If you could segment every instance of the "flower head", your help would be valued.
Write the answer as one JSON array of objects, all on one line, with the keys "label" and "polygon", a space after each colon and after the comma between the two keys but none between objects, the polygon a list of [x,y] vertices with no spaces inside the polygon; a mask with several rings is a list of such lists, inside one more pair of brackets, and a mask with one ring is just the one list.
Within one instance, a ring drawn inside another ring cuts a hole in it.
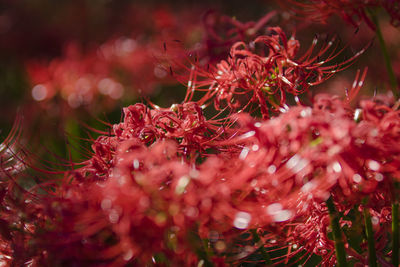
[{"label": "flower head", "polygon": [[194,92],[206,92],[199,102],[201,104],[212,100],[217,110],[228,108],[233,112],[249,111],[251,113],[259,108],[264,118],[271,116],[269,111],[278,112],[285,108],[287,94],[298,95],[307,91],[310,87],[321,83],[337,72],[347,67],[357,57],[364,51],[362,50],[353,57],[339,64],[324,66],[337,56],[335,52],[336,46],[333,39],[324,45],[319,52],[314,53],[317,42],[316,38],[307,52],[301,56],[298,55],[300,44],[294,37],[288,38],[284,32],[278,27],[269,27],[270,35],[260,36],[248,45],[242,42],[235,43],[232,47],[228,59],[224,60],[208,69],[200,68],[191,70],[192,74],[189,80],[190,85],[188,89],[189,94],[186,99],[192,99]]}]

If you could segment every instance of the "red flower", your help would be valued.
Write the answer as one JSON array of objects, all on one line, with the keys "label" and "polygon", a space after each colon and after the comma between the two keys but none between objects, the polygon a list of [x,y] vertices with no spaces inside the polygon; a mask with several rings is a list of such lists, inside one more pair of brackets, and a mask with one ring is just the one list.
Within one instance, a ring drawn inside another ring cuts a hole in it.
[{"label": "red flower", "polygon": [[120,140],[129,139],[133,137],[141,139],[143,143],[150,145],[157,140],[170,139],[179,142],[179,151],[192,160],[199,156],[203,156],[207,149],[214,148],[212,149],[220,150],[215,141],[228,138],[230,134],[229,129],[224,127],[224,124],[217,121],[207,120],[204,116],[202,108],[196,103],[192,102],[188,102],[181,104],[173,104],[170,109],[156,107],[151,109],[142,104],[137,104],[124,109],[125,117],[124,122],[114,126],[114,130],[116,137]]},{"label": "red flower", "polygon": [[269,27],[271,34],[267,36],[260,36],[248,45],[240,41],[233,45],[228,59],[222,61],[209,69],[199,68],[192,70],[188,85],[188,93],[187,100],[191,100],[195,91],[205,92],[203,97],[199,101],[200,105],[212,100],[218,110],[228,107],[233,112],[249,111],[251,113],[259,108],[264,118],[270,117],[270,110],[277,112],[284,110],[286,106],[286,98],[288,93],[296,96],[307,91],[309,87],[323,82],[337,72],[345,68],[365,50],[362,50],[353,57],[339,64],[323,66],[337,56],[341,51],[335,54],[334,39],[322,47],[320,51],[314,54],[314,50],[317,43],[316,39],[304,55],[298,57],[299,43],[293,36],[289,39],[279,27]]}]

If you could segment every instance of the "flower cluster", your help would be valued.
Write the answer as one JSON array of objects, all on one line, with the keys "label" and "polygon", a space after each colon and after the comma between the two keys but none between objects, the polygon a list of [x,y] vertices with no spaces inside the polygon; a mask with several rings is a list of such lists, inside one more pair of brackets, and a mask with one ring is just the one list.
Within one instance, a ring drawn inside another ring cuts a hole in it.
[{"label": "flower cluster", "polygon": [[[150,94],[160,84],[173,82],[169,77],[168,73],[161,65],[163,50],[166,41],[178,40],[185,45],[190,46],[201,41],[202,29],[194,23],[186,20],[184,24],[180,21],[178,14],[173,13],[167,9],[161,9],[148,10],[154,18],[154,24],[133,25],[130,33],[118,37],[114,37],[101,44],[85,50],[73,41],[67,45],[62,56],[47,63],[36,60],[27,61],[27,68],[32,86],[32,96],[35,101],[48,102],[58,95],[73,109],[81,106],[98,105],[106,106],[124,97],[131,97],[140,94]],[[190,17],[190,11],[184,10],[179,17]]]},{"label": "flower cluster", "polygon": [[333,39],[322,46],[318,52],[314,52],[319,39],[315,39],[310,47],[302,56],[297,55],[300,48],[299,41],[292,37],[288,38],[280,27],[268,27],[269,35],[259,36],[248,45],[243,42],[238,42],[233,45],[230,51],[229,58],[221,61],[213,67],[195,69],[194,73],[190,77],[197,77],[195,81],[189,80],[188,86],[193,90],[187,99],[191,99],[195,91],[206,92],[199,103],[206,103],[211,98],[217,110],[228,108],[234,112],[247,111],[251,113],[259,109],[264,118],[270,117],[270,112],[279,112],[286,107],[287,93],[296,96],[308,91],[310,87],[320,84],[336,73],[349,66],[355,58],[362,54],[364,50],[359,51],[355,56],[339,64],[324,65],[335,59],[341,51],[336,52],[337,45]]},{"label": "flower cluster", "polygon": [[[366,48],[344,61],[338,63],[338,55],[346,50],[333,40],[320,44],[317,38],[302,54],[299,40],[287,36],[280,27],[263,26],[276,14],[272,11],[257,22],[244,23],[211,13],[205,16],[206,33],[205,46],[194,48],[202,60],[191,60],[189,69],[184,63],[171,60],[187,78],[186,94],[183,101],[164,108],[149,100],[124,107],[120,123],[108,124],[109,129],[95,138],[89,138],[90,146],[87,158],[80,162],[61,160],[61,164],[37,163],[34,154],[23,148],[17,119],[16,125],[0,147],[0,265],[63,266],[242,266],[249,264],[286,266],[297,265],[346,266],[347,262],[356,266],[380,264],[384,266],[399,265],[399,211],[400,143],[400,101],[390,94],[357,99],[368,71],[358,72],[350,90],[338,87],[338,95],[327,93],[312,94],[311,87],[323,84],[327,79],[346,68],[365,52]],[[31,64],[31,73],[40,80],[32,92],[37,101],[52,97],[47,88],[63,88],[70,107],[81,105],[92,99],[94,87],[113,98],[119,98],[123,85],[108,76],[112,71],[108,59],[120,67],[146,69],[150,66],[147,61],[131,63],[130,59],[141,60],[133,39],[120,39],[111,45],[104,44],[100,49],[105,61],[98,61],[98,54],[88,55],[84,61],[71,50],[66,61],[52,63],[49,70]],[[338,1],[338,5],[350,5],[349,1]],[[166,68],[161,68],[153,74],[165,73]],[[220,35],[221,29],[228,29],[226,36]],[[179,60],[191,58],[178,54]],[[143,49],[152,49],[152,45],[143,45]],[[376,2],[362,2],[373,7]],[[136,69],[134,73],[141,76],[142,72]],[[131,55],[119,57],[119,52]],[[214,24],[216,17],[223,22]],[[164,52],[171,49],[165,44]],[[141,82],[152,83],[145,78]]]}]

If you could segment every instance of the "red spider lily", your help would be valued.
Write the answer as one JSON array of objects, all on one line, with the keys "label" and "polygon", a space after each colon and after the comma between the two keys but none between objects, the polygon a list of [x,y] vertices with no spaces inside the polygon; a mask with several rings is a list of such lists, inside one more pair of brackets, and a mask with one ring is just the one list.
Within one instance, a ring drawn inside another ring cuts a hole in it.
[{"label": "red spider lily", "polygon": [[[248,46],[241,41],[232,46],[229,58],[208,69],[200,68],[192,69],[189,79],[187,100],[191,100],[196,91],[206,92],[198,102],[202,105],[211,99],[218,110],[228,107],[233,112],[239,112],[247,110],[251,113],[259,107],[264,118],[269,117],[269,110],[279,113],[285,106],[287,93],[298,95],[307,91],[309,87],[323,82],[337,72],[345,68],[364,51],[364,49],[351,58],[339,64],[327,66],[323,65],[334,59],[342,50],[335,52],[337,47],[334,43],[334,39],[325,44],[318,53],[313,53],[317,43],[316,38],[306,53],[298,58],[299,42],[292,37],[289,40],[279,27],[268,28],[272,35],[258,37]],[[258,52],[257,46],[264,46],[268,53],[262,50]],[[321,60],[325,55],[326,59]]]},{"label": "red spider lily", "polygon": [[[289,252],[288,259],[304,250],[324,256],[324,263],[331,265],[335,263],[332,247],[333,243],[328,238],[326,212],[317,212],[314,219],[326,225],[319,230],[313,228],[309,234],[319,235],[321,239],[311,239],[301,235],[306,233],[303,223],[311,223],[309,216],[312,210],[311,205],[318,205],[333,193],[340,203],[340,211],[346,212],[368,194],[375,204],[387,193],[392,183],[389,173],[395,162],[383,160],[385,155],[372,145],[382,141],[365,136],[365,132],[380,137],[374,133],[375,125],[370,125],[367,117],[358,123],[354,120],[352,111],[339,98],[326,95],[316,96],[314,107],[294,107],[278,117],[261,123],[243,115],[237,118],[243,125],[235,138],[216,142],[223,146],[236,148],[207,159],[204,163],[193,169],[179,160],[176,153],[181,145],[175,136],[170,139],[178,141],[178,147],[158,141],[169,136],[171,129],[162,128],[170,124],[156,124],[156,116],[145,112],[145,106],[137,105],[125,110],[126,116],[124,122],[115,128],[117,139],[113,137],[100,138],[102,144],[114,144],[114,151],[105,162],[109,162],[102,174],[104,182],[102,196],[107,212],[117,212],[115,229],[124,221],[130,225],[143,215],[124,217],[133,212],[148,214],[156,236],[150,236],[145,230],[143,240],[159,240],[159,234],[175,227],[183,230],[174,232],[177,247],[182,246],[181,252],[185,247],[185,229],[192,229],[197,221],[200,237],[207,237],[212,230],[224,236],[233,226],[240,229],[259,227],[270,229],[271,223],[299,225],[297,230],[300,236],[290,235],[294,243],[301,245],[301,250]],[[123,230],[112,230],[119,236],[118,240],[127,239],[133,254],[149,259],[153,255],[140,250],[131,239],[136,236],[129,227]],[[149,244],[148,251],[162,251],[163,239]],[[155,126],[148,128],[146,136],[155,136],[146,142],[140,132],[149,125],[158,125],[163,131],[158,132]],[[372,212],[389,207],[390,198],[379,205],[373,205]],[[109,148],[95,149],[98,156]],[[137,205],[131,206],[132,202],[144,205],[143,210]],[[118,246],[118,256],[125,250]],[[243,146],[243,150],[237,153],[237,146]],[[113,211],[112,205],[119,206],[118,211]],[[150,145],[150,152],[142,143]],[[152,113],[162,114],[160,109]],[[127,202],[130,195],[136,197]],[[307,239],[318,243],[306,243]],[[315,247],[326,248],[323,252]],[[164,111],[171,116],[174,112]],[[384,242],[377,247],[384,248]],[[143,223],[150,225],[146,218]],[[133,190],[137,193],[124,193]],[[83,167],[84,172],[91,170]],[[99,172],[94,168],[93,173]],[[153,212],[147,213],[148,208]],[[365,257],[352,253],[358,257]]]},{"label": "red spider lily", "polygon": [[180,11],[186,20],[183,24],[175,13],[162,9],[148,10],[154,18],[153,23],[145,24],[141,26],[133,25],[130,34],[110,38],[105,42],[97,46],[93,46],[85,51],[72,42],[67,47],[63,55],[46,63],[36,60],[28,61],[27,68],[33,88],[31,93],[34,100],[45,103],[58,96],[67,103],[70,108],[77,108],[81,106],[90,106],[95,107],[99,105],[114,106],[115,101],[125,97],[129,99],[139,94],[150,94],[159,84],[168,83],[175,83],[161,66],[162,56],[162,44],[171,40],[178,39],[186,46],[192,46],[201,40],[202,29],[193,22],[191,11],[186,10]]},{"label": "red spider lily", "polygon": [[321,256],[323,260],[320,264],[323,266],[331,266],[335,264],[334,249],[334,243],[328,236],[328,230],[330,222],[329,219],[329,214],[325,205],[315,202],[311,202],[306,212],[298,217],[296,220],[292,221],[287,224],[288,229],[287,232],[287,241],[293,244],[291,249],[286,256],[286,261],[295,255],[304,251],[306,252],[304,257],[308,257],[313,254]]},{"label": "red spider lily", "polygon": [[[299,220],[300,234],[305,234],[303,220],[307,221],[312,210],[309,199],[319,202],[325,199],[330,195],[334,195],[337,200],[336,206],[346,215],[356,203],[361,203],[362,199],[369,196],[369,204],[362,209],[369,209],[373,217],[374,231],[378,242],[376,249],[382,260],[388,255],[385,248],[389,242],[384,233],[390,229],[391,218],[387,216],[391,204],[395,197],[393,196],[397,173],[399,147],[393,138],[397,133],[396,122],[399,114],[388,106],[367,102],[362,102],[361,121],[357,124],[348,108],[344,109],[339,99],[326,96],[318,96],[315,102],[313,110],[291,109],[286,113],[265,123],[259,123],[254,127],[254,121],[243,120],[249,126],[242,129],[254,131],[250,140],[256,140],[255,145],[261,152],[266,146],[271,152],[270,160],[265,156],[261,158],[267,162],[261,165],[270,166],[272,174],[267,177],[260,173],[251,183],[263,185],[257,190],[264,190],[266,195],[261,202],[265,199],[267,203],[271,194],[275,193],[274,182],[277,186],[275,198],[282,207],[286,207],[293,211],[294,221]],[[304,237],[302,248],[312,253],[321,254],[311,249],[317,248],[318,239]],[[332,250],[333,242],[329,241],[331,245],[330,253],[323,256],[323,263],[330,265],[335,264]],[[326,227],[319,231],[311,221],[309,227],[310,234],[316,234],[327,237]],[[258,153],[248,149],[246,155],[258,171],[260,167],[252,154]],[[348,253],[362,262],[366,262],[366,255],[361,255],[349,249]],[[328,248],[327,243],[321,243],[321,247]],[[304,117],[310,119],[310,125],[303,119]],[[329,117],[323,118],[317,118],[323,114]],[[343,222],[353,228],[351,222]],[[289,230],[290,239],[294,236]],[[246,147],[252,147],[253,141]],[[294,238],[298,243],[301,239]],[[286,196],[280,199],[279,195]],[[300,253],[296,251],[293,255]],[[294,174],[293,178],[288,177]]]},{"label": "red spider lily", "polygon": [[[63,227],[74,228],[71,224],[76,225],[83,225],[80,232],[76,233],[80,238],[89,239],[92,234],[106,228],[112,232],[117,243],[111,247],[105,249],[103,256],[118,262],[132,261],[148,262],[155,253],[162,252],[174,262],[190,251],[192,246],[186,242],[191,240],[190,236],[192,231],[204,238],[208,236],[214,232],[228,240],[235,231],[230,232],[233,226],[239,229],[244,229],[250,226],[251,216],[257,221],[256,211],[260,210],[248,200],[243,201],[243,194],[239,194],[239,186],[244,184],[237,182],[238,177],[231,174],[239,171],[242,166],[235,162],[231,164],[217,156],[209,158],[196,169],[185,163],[177,155],[177,146],[170,142],[157,141],[149,147],[144,146],[139,139],[133,137],[120,141],[112,161],[114,164],[104,176],[104,181],[98,185],[86,185],[82,188],[93,188],[80,193],[81,184],[78,178],[76,191],[63,193],[72,204],[67,206],[74,215],[70,220],[67,213],[63,214]],[[190,259],[185,257],[185,264],[190,265]],[[220,242],[215,249],[221,253]],[[88,207],[93,207],[85,211],[78,207]],[[87,173],[89,169],[83,168],[82,172]],[[193,256],[195,261],[199,261],[198,256]],[[89,204],[78,203],[81,201],[88,202]],[[74,249],[73,242],[70,249]],[[71,255],[71,251],[64,256]],[[228,158],[229,154],[222,157]],[[127,257],[127,251],[131,253]]]},{"label": "red spider lily", "polygon": [[[327,42],[316,53],[317,39],[302,56],[298,55],[300,43],[293,37],[288,38],[279,27],[268,27],[269,34],[258,37],[247,45],[244,40],[262,27],[270,18],[271,13],[257,23],[243,24],[231,19],[228,24],[236,25],[228,32],[227,43],[239,40],[231,48],[229,58],[207,70],[200,62],[192,65],[185,100],[168,108],[161,108],[152,103],[132,105],[123,109],[124,115],[122,122],[110,126],[110,131],[93,140],[92,151],[88,159],[78,165],[69,161],[71,169],[64,172],[51,172],[24,162],[25,158],[15,151],[13,140],[17,129],[0,147],[0,260],[14,265],[59,266],[69,265],[146,266],[240,265],[262,255],[258,263],[284,265],[307,262],[313,254],[322,257],[321,266],[337,265],[333,226],[329,227],[330,199],[336,208],[347,254],[359,264],[368,264],[367,244],[359,213],[366,211],[370,214],[376,239],[375,249],[381,262],[390,254],[388,233],[391,222],[390,205],[396,199],[400,160],[398,103],[392,106],[393,99],[377,98],[360,102],[356,110],[350,106],[366,78],[366,71],[357,73],[355,81],[344,99],[328,94],[320,94],[311,99],[312,106],[303,105],[297,97],[297,106],[288,107],[286,99],[288,94],[295,96],[307,92],[310,87],[321,83],[353,62],[364,50],[342,63],[329,65],[342,51],[334,41]],[[84,95],[104,81],[112,88],[109,65],[105,63],[98,74],[90,68],[97,65],[97,55],[80,66],[78,59],[56,67],[60,80],[75,81],[72,73],[89,77],[79,89]],[[104,59],[132,69],[124,49],[132,45],[130,38],[127,44],[121,44],[122,60],[113,45],[101,47]],[[173,19],[163,12],[157,12],[157,25],[169,25]],[[218,113],[209,119],[203,109],[213,102]],[[42,178],[25,176],[23,167],[44,173]],[[224,45],[218,34],[213,32],[213,38]],[[102,88],[112,97],[112,89]],[[263,118],[253,118],[259,110]],[[279,250],[279,256],[266,257]],[[361,237],[354,241],[355,234]]]},{"label": "red spider lily", "polygon": [[[118,100],[125,95],[133,95],[138,91],[127,92],[121,81],[113,73],[117,69],[121,69],[127,72],[132,72],[143,77],[149,77],[148,83],[149,87],[142,86],[143,92],[150,92],[151,80],[158,80],[154,73],[155,58],[154,60],[152,49],[147,47],[139,47],[133,39],[127,38],[121,38],[121,39],[110,41],[94,51],[84,54],[71,44],[62,58],[54,60],[47,65],[34,62],[28,63],[28,72],[33,85],[32,92],[32,96],[34,100],[47,102],[58,95],[67,103],[70,108],[76,108],[82,106],[87,106],[104,102],[109,105],[109,102]],[[101,101],[101,95],[104,95],[108,101]],[[131,78],[137,81],[139,76],[135,76]],[[141,84],[138,83],[135,85],[140,88]]]},{"label": "red spider lily", "polygon": [[[111,262],[118,267],[130,262],[136,265],[149,263],[156,254],[161,254],[174,264],[190,265],[201,260],[192,252],[193,234],[197,235],[197,221],[201,218],[209,218],[211,203],[202,205],[201,198],[206,189],[201,187],[201,182],[196,181],[199,172],[177,158],[177,146],[172,142],[156,142],[149,148],[145,146],[136,137],[120,142],[114,158],[115,165],[104,178],[104,182],[93,183],[89,173],[83,181],[77,173],[67,177],[65,182],[50,199],[45,197],[47,205],[45,209],[52,218],[53,223],[49,231],[45,232],[42,241],[38,241],[37,246],[42,247],[50,256],[57,255],[57,258],[49,258],[50,262],[68,263],[79,262]],[[231,229],[228,223],[217,222],[225,228]],[[102,258],[94,257],[98,251],[102,251]],[[63,240],[58,240],[60,235],[65,236]],[[82,173],[87,173],[88,169],[82,169]]]},{"label": "red spider lily", "polygon": [[124,109],[125,117],[124,122],[114,126],[114,132],[119,140],[129,139],[133,137],[137,137],[147,144],[151,144],[156,140],[170,139],[178,141],[181,153],[195,160],[195,156],[202,156],[206,150],[212,148],[220,151],[214,141],[220,139],[229,137],[229,128],[218,122],[219,121],[208,120],[204,117],[202,109],[199,105],[193,102],[187,102],[182,104],[173,104],[170,109],[165,109],[156,107],[152,109],[142,104],[137,104]]},{"label": "red spider lily", "polygon": [[[377,235],[382,237],[391,221],[385,212],[390,204],[390,198],[384,198],[391,190],[398,160],[398,146],[380,146],[379,143],[394,144],[397,133],[393,120],[398,112],[372,102],[363,102],[360,123],[355,122],[353,111],[338,97],[319,95],[314,99],[314,107],[292,107],[279,116],[266,121],[256,121],[247,114],[235,116],[241,126],[238,130],[231,126],[232,133],[226,136],[220,133],[221,126],[216,126],[204,119],[200,107],[195,103],[178,104],[171,109],[151,109],[139,104],[126,108],[124,122],[114,126],[114,135],[99,137],[93,145],[94,155],[79,169],[66,173],[59,183],[47,185],[54,190],[43,196],[33,189],[26,196],[30,204],[11,208],[28,217],[23,228],[32,229],[29,234],[23,235],[21,243],[14,239],[3,244],[19,244],[19,249],[4,246],[3,253],[19,255],[23,262],[30,260],[36,263],[70,264],[79,263],[94,264],[107,263],[121,266],[129,262],[135,265],[146,264],[156,257],[165,258],[173,264],[193,264],[201,260],[213,260],[194,252],[205,248],[193,247],[193,240],[210,237],[210,248],[216,256],[215,260],[239,262],[255,251],[254,244],[231,258],[227,256],[233,248],[228,244],[244,230],[254,228],[262,229],[288,250],[286,257],[271,259],[276,263],[288,263],[291,258],[305,251],[304,259],[313,253],[323,257],[323,264],[332,265],[336,263],[329,234],[326,208],[321,203],[332,195],[340,212],[349,213],[355,203],[368,195],[372,204],[365,206],[382,224],[376,228]],[[210,147],[218,151],[217,155],[207,157],[203,163],[197,161],[192,151],[200,151]],[[4,227],[19,218],[15,213],[6,213]],[[381,238],[376,249],[385,256],[386,239]],[[362,263],[366,257],[349,250]],[[352,227],[351,223],[343,219],[342,226]],[[262,247],[272,249],[276,245],[267,243]],[[205,129],[211,130],[209,136],[202,135]],[[18,200],[12,200],[13,205],[17,205]],[[102,257],[96,256],[100,250]]]},{"label": "red spider lily", "polygon": [[397,26],[399,25],[400,17],[400,9],[398,0],[369,0],[365,1],[361,0],[339,0],[335,1],[323,0],[309,0],[305,1],[293,0],[286,1],[291,5],[290,8],[316,21],[323,22],[325,23],[329,17],[335,14],[342,16],[343,20],[355,27],[359,26],[360,21],[365,21],[370,28],[374,30],[376,26],[368,15],[368,9],[383,7],[390,16],[392,25]]},{"label": "red spider lily", "polygon": [[106,77],[109,71],[109,67],[106,62],[97,60],[95,54],[83,56],[79,54],[79,50],[75,45],[71,44],[68,48],[63,59],[55,60],[48,66],[44,66],[37,63],[28,63],[28,69],[32,82],[35,85],[32,90],[32,97],[37,101],[47,100],[52,98],[59,92],[61,97],[66,100],[71,107],[75,108],[81,105],[88,105],[92,100],[96,93],[97,85],[100,81],[102,77]]},{"label": "red spider lily", "polygon": [[[206,193],[217,200],[221,195],[221,190],[208,190],[209,183],[202,187],[202,182],[190,181],[191,177],[197,177],[199,171],[191,167],[204,149],[217,147],[211,143],[217,141],[227,134],[220,126],[215,126],[205,120],[199,107],[194,103],[186,103],[181,105],[174,105],[172,109],[151,109],[139,104],[126,108],[124,122],[114,126],[115,135],[102,136],[95,141],[93,146],[94,154],[81,168],[66,175],[61,184],[50,184],[54,192],[49,192],[48,196],[36,196],[41,199],[39,206],[44,212],[43,216],[49,218],[50,227],[35,237],[36,247],[45,251],[48,256],[38,256],[37,261],[51,262],[59,264],[79,262],[93,263],[110,261],[117,265],[122,265],[129,261],[146,263],[157,253],[163,253],[177,263],[183,256],[185,264],[191,263],[188,253],[193,250],[187,243],[191,230],[197,235],[197,219],[199,213],[208,220],[212,203],[211,198],[202,202],[200,198]],[[231,214],[233,209],[226,210],[227,195],[216,210]],[[231,229],[231,216],[225,216],[228,224],[221,222],[215,224],[224,229]],[[104,251],[101,259],[92,258],[96,251]],[[198,257],[192,253],[193,261],[199,261]],[[170,231],[171,240],[164,235]],[[60,236],[64,236],[62,243],[58,240]],[[106,244],[104,239],[109,239],[111,244]],[[199,155],[193,155],[195,150]],[[149,139],[150,133],[154,138]],[[201,221],[200,225],[207,224]]]},{"label": "red spider lily", "polygon": [[[367,194],[373,193],[383,179],[385,168],[389,169],[397,164],[397,156],[398,146],[388,140],[385,132],[378,129],[375,125],[363,119],[359,124],[354,121],[352,111],[346,108],[340,99],[326,95],[318,95],[315,99],[314,108],[304,107],[292,108],[280,116],[263,123],[256,123],[248,118],[239,120],[244,122],[246,126],[242,130],[251,132],[252,136],[244,138],[251,140],[259,150],[253,151],[248,147],[246,157],[254,160],[252,155],[266,149],[272,155],[261,157],[264,166],[272,166],[273,172],[262,183],[265,188],[274,188],[274,183],[279,186],[279,190],[285,192],[286,200],[291,198],[286,196],[296,187],[304,193],[310,193],[315,198],[326,199],[337,185],[342,193],[351,204],[354,197],[357,203],[362,196],[357,196],[356,192]],[[298,191],[293,195],[298,197]],[[256,160],[253,164],[260,164]],[[380,145],[386,143],[387,147]]]}]

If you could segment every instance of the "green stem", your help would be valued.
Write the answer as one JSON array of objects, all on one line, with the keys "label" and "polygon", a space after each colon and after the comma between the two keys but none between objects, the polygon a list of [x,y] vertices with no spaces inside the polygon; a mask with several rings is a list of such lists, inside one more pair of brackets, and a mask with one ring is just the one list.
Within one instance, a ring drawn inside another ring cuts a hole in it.
[{"label": "green stem", "polygon": [[392,205],[392,229],[393,239],[392,258],[392,262],[394,266],[398,266],[399,264],[399,205],[398,203],[395,199]]},{"label": "green stem", "polygon": [[209,246],[208,248],[209,241],[207,240],[203,240],[203,247],[204,251],[202,259],[204,260],[204,266],[207,267],[213,267],[214,265],[210,259],[212,256],[212,251],[211,253]]},{"label": "green stem", "polygon": [[[272,265],[273,264],[268,253],[265,249],[263,244],[262,243],[258,250],[260,250],[260,251],[265,262],[265,264],[270,265]],[[257,246],[257,243],[259,243],[261,239],[260,238],[258,234],[256,229],[251,229],[250,231],[253,237],[253,239]]]},{"label": "green stem", "polygon": [[368,244],[369,264],[370,267],[377,267],[377,259],[375,247],[375,243],[374,236],[371,219],[370,213],[366,207],[364,207],[363,212],[365,225],[367,238]]},{"label": "green stem", "polygon": [[193,231],[188,231],[187,239],[192,246],[192,250],[196,253],[199,259],[200,259],[199,266],[209,267],[213,267],[215,265],[209,260],[212,255],[212,253],[209,248],[208,246],[208,242],[210,242],[206,239],[201,239],[198,233],[198,226],[196,226],[196,229],[191,230]]},{"label": "green stem", "polygon": [[342,234],[339,221],[339,215],[337,211],[333,202],[332,197],[330,197],[326,202],[330,216],[331,226],[333,234],[335,246],[335,250],[337,261],[337,266],[340,267],[346,267],[347,265],[346,258],[346,254],[343,240],[342,238]]},{"label": "green stem", "polygon": [[380,46],[384,59],[390,82],[391,89],[395,98],[395,99],[399,99],[398,85],[396,77],[393,70],[390,57],[380,28],[378,19],[377,18],[375,14],[372,10],[367,10],[372,20],[376,27],[376,35],[378,39]]}]

